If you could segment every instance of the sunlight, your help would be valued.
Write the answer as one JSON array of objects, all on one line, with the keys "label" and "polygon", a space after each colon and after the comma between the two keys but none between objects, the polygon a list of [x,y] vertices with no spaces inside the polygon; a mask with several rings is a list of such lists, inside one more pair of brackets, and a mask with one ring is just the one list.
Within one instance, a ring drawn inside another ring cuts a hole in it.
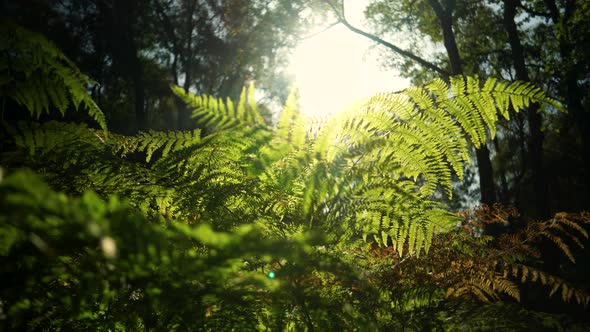
[{"label": "sunlight", "polygon": [[[379,65],[376,52],[369,51],[373,43],[367,39],[352,32],[343,26],[337,25],[328,30],[308,39],[302,41],[293,54],[289,70],[295,77],[295,83],[300,91],[300,101],[303,113],[312,116],[325,115],[343,110],[352,103],[360,99],[371,96],[381,91],[397,91],[410,85],[407,80],[399,77],[396,70],[382,70]],[[357,23],[352,11],[349,10],[351,21]],[[355,8],[358,16],[358,11],[362,12],[362,8]]]}]

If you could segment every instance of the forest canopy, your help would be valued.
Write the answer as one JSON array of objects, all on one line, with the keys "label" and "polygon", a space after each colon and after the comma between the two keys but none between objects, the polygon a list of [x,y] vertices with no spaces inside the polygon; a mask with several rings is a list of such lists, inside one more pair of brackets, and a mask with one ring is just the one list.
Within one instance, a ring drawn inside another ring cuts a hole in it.
[{"label": "forest canopy", "polygon": [[[584,49],[590,30],[590,6],[580,1],[370,1],[364,14],[375,30],[365,31],[347,21],[345,4],[337,1],[114,0],[1,2],[0,69],[1,129],[0,140],[0,330],[192,330],[284,331],[475,330],[584,330],[588,328],[589,276],[588,150],[588,59]],[[285,55],[312,25],[341,24],[381,46],[384,62],[398,67],[416,86],[376,95],[357,107],[329,118],[310,118],[300,112],[297,92],[284,76]],[[407,35],[403,47],[391,41]]]}]

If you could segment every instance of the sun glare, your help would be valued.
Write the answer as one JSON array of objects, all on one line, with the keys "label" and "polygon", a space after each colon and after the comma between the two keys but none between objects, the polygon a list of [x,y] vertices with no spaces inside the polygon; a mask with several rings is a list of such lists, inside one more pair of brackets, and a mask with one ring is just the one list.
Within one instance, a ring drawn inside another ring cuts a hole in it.
[{"label": "sun glare", "polygon": [[295,77],[295,83],[300,92],[300,102],[303,113],[312,116],[319,116],[339,112],[358,100],[383,91],[393,91],[402,89],[408,86],[407,80],[398,77],[398,72],[394,70],[384,71],[380,69],[375,52],[368,52],[372,44],[369,40],[350,31],[343,26],[338,25],[301,42],[293,54],[289,69]]}]

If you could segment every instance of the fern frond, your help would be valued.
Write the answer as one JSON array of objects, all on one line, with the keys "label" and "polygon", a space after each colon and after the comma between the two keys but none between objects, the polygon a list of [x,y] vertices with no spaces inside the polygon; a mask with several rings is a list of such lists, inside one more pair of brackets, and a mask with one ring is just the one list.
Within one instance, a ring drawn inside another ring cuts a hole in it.
[{"label": "fern frond", "polygon": [[[518,111],[533,102],[556,107],[560,106],[557,102],[545,96],[542,90],[524,82],[507,83],[489,79],[483,85],[477,77],[466,77],[459,76],[451,78],[450,88],[441,80],[435,80],[420,88],[410,88],[396,94],[380,94],[370,99],[365,108],[367,113],[377,112],[382,124],[371,123],[363,128],[357,125],[356,130],[366,130],[367,127],[380,128],[377,132],[387,133],[391,140],[391,148],[386,151],[399,151],[397,156],[392,156],[391,161],[401,164],[400,172],[409,177],[424,176],[426,182],[424,191],[431,192],[435,185],[441,185],[450,196],[450,169],[454,170],[461,179],[463,164],[469,161],[467,145],[469,141],[477,147],[486,142],[486,126],[494,137],[498,112],[506,117],[510,108]],[[348,121],[351,125],[355,121]]]},{"label": "fern frond", "polygon": [[139,135],[127,137],[119,135],[112,135],[111,140],[114,141],[114,152],[124,156],[130,153],[141,152],[146,152],[146,162],[150,162],[152,156],[155,151],[163,148],[161,152],[162,157],[166,157],[170,153],[185,148],[190,147],[199,143],[201,138],[199,129],[196,129],[191,132],[159,132],[151,130],[147,132],[140,132]]},{"label": "fern frond", "polygon": [[580,248],[584,248],[583,244],[580,238],[588,239],[588,233],[581,225],[590,223],[590,218],[584,214],[571,214],[560,212],[551,220],[540,222],[531,222],[527,225],[526,232],[530,237],[535,239],[544,238],[554,243],[568,258],[573,263],[575,263],[575,258],[567,242],[571,241]]},{"label": "fern frond", "polygon": [[306,133],[304,120],[298,109],[299,97],[299,93],[297,89],[291,91],[288,97],[285,105],[279,119],[277,126],[276,135],[277,139],[282,140],[289,143],[293,148],[295,150],[302,148],[306,140]]},{"label": "fern frond", "polygon": [[586,290],[575,287],[561,278],[532,267],[521,264],[516,264],[509,269],[505,269],[505,273],[517,278],[520,277],[521,284],[530,280],[532,282],[539,282],[544,286],[550,288],[549,296],[552,296],[561,290],[561,295],[564,302],[569,302],[573,300],[579,304],[587,305],[590,301],[590,295]]},{"label": "fern frond", "polygon": [[285,105],[280,115],[276,129],[271,140],[260,149],[259,153],[260,169],[265,169],[274,162],[280,161],[285,158],[290,154],[298,155],[306,148],[307,134],[304,117],[300,113],[298,109],[298,102],[299,96],[298,92],[295,88],[289,95]]},{"label": "fern frond", "polygon": [[222,99],[206,95],[200,96],[187,92],[182,88],[178,86],[172,86],[171,88],[174,94],[178,96],[183,102],[193,109],[192,118],[200,125],[212,131],[219,131],[246,125],[249,126],[261,126],[265,125],[264,120],[257,107],[254,91],[254,86],[250,85],[249,89],[243,88],[237,107],[235,107],[232,101],[228,98],[225,103]]},{"label": "fern frond", "polygon": [[85,75],[52,43],[39,34],[29,31],[10,22],[2,21],[0,25],[0,51],[3,55],[0,64],[0,98],[10,98],[26,108],[30,114],[38,118],[42,113],[50,113],[55,107],[62,115],[72,107],[76,109],[84,108],[90,117],[97,122],[106,134],[106,120],[104,115],[88,94],[88,85],[96,84]]},{"label": "fern frond", "polygon": [[[436,211],[430,204],[430,196],[439,188],[451,197],[452,170],[462,179],[464,166],[470,159],[468,148],[470,143],[478,147],[487,141],[487,129],[494,135],[498,114],[506,116],[509,108],[519,110],[532,102],[548,105],[558,105],[554,101],[546,97],[541,90],[522,82],[507,83],[490,80],[483,83],[476,77],[453,77],[449,86],[441,80],[435,80],[423,87],[410,88],[398,93],[385,93],[374,96],[357,113],[345,113],[330,121],[318,133],[313,146],[312,155],[328,163],[329,169],[337,174],[347,174],[351,179],[344,181],[331,179],[324,168],[312,170],[304,201],[306,205],[313,201],[317,207],[343,205],[323,196],[331,196],[337,192],[330,188],[338,188],[348,183],[358,190],[357,195],[365,197],[361,203],[352,201],[348,203],[355,211],[354,218],[340,218],[345,225],[349,224],[366,239],[370,236],[383,245],[390,241],[400,254],[407,246],[411,253],[428,244],[427,240],[433,230],[433,216],[427,211]],[[440,220],[443,225],[452,223],[450,215],[442,212]],[[372,182],[376,179],[389,177],[396,181]],[[408,201],[410,206],[421,207],[416,209],[408,208]]]},{"label": "fern frond", "polygon": [[54,187],[76,194],[91,189],[102,195],[118,194],[125,195],[131,203],[143,211],[153,211],[170,216],[181,215],[178,204],[177,191],[164,185],[160,179],[161,175],[137,164],[116,157],[115,149],[120,147],[112,142],[123,143],[123,136],[110,134],[107,138],[102,130],[89,129],[85,124],[64,123],[52,121],[41,124],[35,123],[30,124],[20,123],[11,132],[17,150],[4,155],[7,167],[25,162],[31,168],[42,171]]},{"label": "fern frond", "polygon": [[462,259],[457,261],[451,261],[451,267],[446,267],[446,271],[436,277],[442,285],[448,285],[446,297],[458,297],[467,294],[473,294],[484,302],[496,301],[500,299],[500,294],[505,294],[513,298],[518,301],[520,300],[520,291],[517,285],[513,281],[509,279],[509,274],[496,272],[494,268],[489,268],[485,263],[474,260],[468,257]]},{"label": "fern frond", "polygon": [[42,124],[36,123],[28,124],[24,122],[17,123],[17,129],[12,131],[14,141],[17,147],[28,152],[29,156],[33,157],[38,155],[53,158],[58,158],[63,157],[62,153],[66,152],[69,157],[62,160],[64,166],[70,163],[75,163],[85,156],[96,155],[98,151],[104,151],[106,144],[103,133],[89,129],[85,124],[79,124],[65,123],[54,121],[50,121]]}]

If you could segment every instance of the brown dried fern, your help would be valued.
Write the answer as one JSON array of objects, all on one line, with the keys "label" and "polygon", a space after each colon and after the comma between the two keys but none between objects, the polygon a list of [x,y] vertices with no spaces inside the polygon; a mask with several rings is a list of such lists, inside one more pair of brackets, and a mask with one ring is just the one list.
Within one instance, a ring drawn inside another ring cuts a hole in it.
[{"label": "brown dried fern", "polygon": [[590,295],[587,290],[578,288],[563,278],[547,273],[537,266],[542,266],[539,245],[542,240],[551,236],[560,249],[574,262],[574,254],[570,249],[571,243],[582,248],[582,239],[588,238],[588,233],[583,226],[590,221],[590,213],[559,213],[549,221],[532,221],[523,229],[502,235],[493,242],[490,237],[480,235],[484,225],[492,223],[507,223],[511,218],[518,217],[518,212],[514,209],[495,205],[491,207],[483,207],[460,213],[464,218],[460,232],[441,233],[433,238],[432,249],[428,255],[419,257],[409,255],[401,258],[390,248],[374,247],[371,252],[372,256],[378,259],[386,257],[394,262],[390,269],[375,277],[376,283],[392,291],[403,289],[409,279],[418,284],[435,285],[443,289],[447,298],[473,297],[485,302],[499,301],[507,297],[521,301],[520,284],[538,284],[548,289],[548,298],[559,293],[564,302],[573,302],[583,305],[590,303]]}]

